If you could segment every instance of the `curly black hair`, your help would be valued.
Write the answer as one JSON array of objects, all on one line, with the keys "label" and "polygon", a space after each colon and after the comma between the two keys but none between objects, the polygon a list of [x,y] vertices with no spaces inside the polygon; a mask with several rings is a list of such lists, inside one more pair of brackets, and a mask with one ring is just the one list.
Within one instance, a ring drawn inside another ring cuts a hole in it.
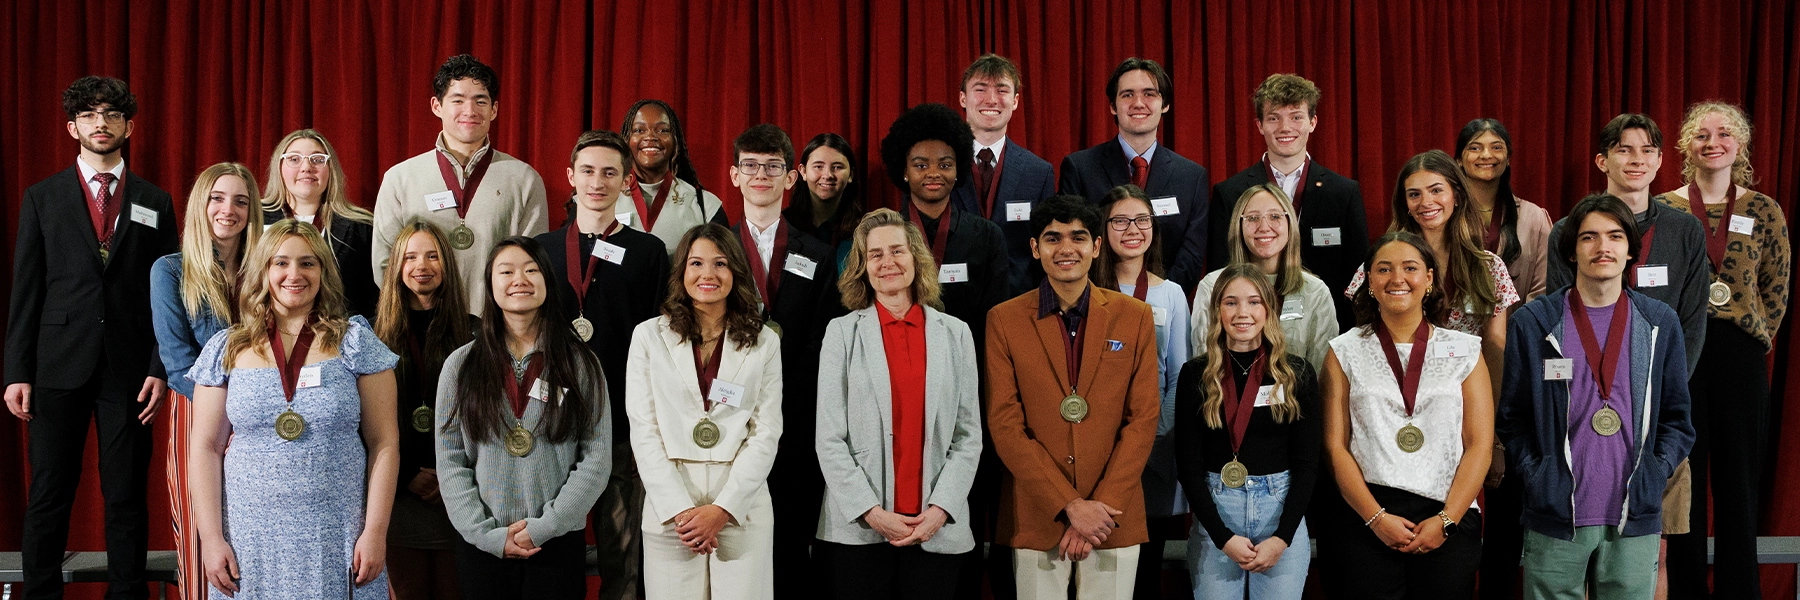
[{"label": "curly black hair", "polygon": [[916,106],[901,114],[893,123],[881,143],[880,153],[890,179],[903,193],[909,191],[905,178],[907,159],[913,147],[924,141],[937,140],[947,144],[955,151],[957,166],[956,185],[968,185],[973,162],[974,135],[971,128],[958,112],[941,103],[929,103]]},{"label": "curly black hair", "polygon": [[[683,125],[675,110],[664,101],[653,99],[643,99],[634,103],[625,113],[618,132],[628,140],[631,136],[631,127],[641,108],[650,104],[659,108],[668,116],[670,123],[670,131],[674,140],[673,157],[670,171],[678,178],[690,184],[703,196],[705,189],[698,180],[697,170],[693,167],[687,145]],[[631,155],[627,154],[627,165],[633,164]]]},{"label": "curly black hair", "polygon": [[499,95],[498,76],[495,70],[469,54],[461,54],[448,58],[436,71],[433,82],[434,96],[440,100],[444,98],[451,84],[456,80],[470,79],[481,84],[485,87],[490,99],[497,101]]},{"label": "curly black hair", "polygon": [[122,112],[127,120],[133,119],[138,110],[137,101],[125,82],[115,78],[100,76],[86,76],[75,81],[64,91],[62,98],[63,107],[69,120],[73,121],[77,114],[105,105]]}]

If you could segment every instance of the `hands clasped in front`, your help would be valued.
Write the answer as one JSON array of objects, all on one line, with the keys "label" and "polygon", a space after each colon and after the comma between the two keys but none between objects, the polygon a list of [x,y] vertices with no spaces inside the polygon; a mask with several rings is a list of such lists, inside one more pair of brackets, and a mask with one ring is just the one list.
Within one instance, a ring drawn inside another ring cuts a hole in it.
[{"label": "hands clasped in front", "polygon": [[1069,523],[1057,547],[1063,558],[1077,561],[1086,559],[1096,546],[1102,545],[1118,525],[1113,517],[1124,513],[1100,501],[1077,499],[1065,506],[1063,513]]},{"label": "hands clasped in front", "polygon": [[717,550],[719,533],[733,517],[729,512],[715,504],[709,504],[685,510],[677,514],[674,520],[677,532],[684,546],[695,554],[710,554]]},{"label": "hands clasped in front", "polygon": [[901,547],[919,544],[929,541],[947,522],[949,514],[937,505],[931,505],[921,514],[914,516],[908,516],[886,510],[879,506],[873,507],[864,513],[863,520],[884,537],[892,546]]}]

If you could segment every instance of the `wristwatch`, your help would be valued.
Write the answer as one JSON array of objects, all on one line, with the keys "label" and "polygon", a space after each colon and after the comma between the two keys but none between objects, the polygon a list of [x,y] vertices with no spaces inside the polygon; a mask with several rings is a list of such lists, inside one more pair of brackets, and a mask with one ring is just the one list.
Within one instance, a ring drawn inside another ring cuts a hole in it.
[{"label": "wristwatch", "polygon": [[1443,524],[1442,530],[1445,538],[1448,539],[1459,533],[1459,527],[1458,523],[1450,518],[1444,512],[1440,511],[1437,515],[1441,520]]}]

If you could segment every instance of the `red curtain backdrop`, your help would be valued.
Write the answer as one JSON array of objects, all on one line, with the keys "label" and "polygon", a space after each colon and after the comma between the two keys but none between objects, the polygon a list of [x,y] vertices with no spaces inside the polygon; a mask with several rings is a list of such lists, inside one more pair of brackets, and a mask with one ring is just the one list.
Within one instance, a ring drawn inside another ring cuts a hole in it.
[{"label": "red curtain backdrop", "polygon": [[[933,0],[849,3],[828,0],[593,2],[580,1],[178,0],[27,0],[0,7],[0,29],[13,41],[0,47],[0,234],[5,236],[0,286],[10,286],[12,236],[23,189],[69,165],[77,148],[65,132],[59,93],[80,75],[101,74],[128,79],[142,106],[126,156],[129,168],[173,193],[180,209],[194,175],[214,161],[242,161],[262,178],[276,139],[295,128],[314,127],[330,138],[348,174],[352,199],[367,206],[386,167],[430,148],[439,124],[428,109],[433,72],[449,54],[472,52],[501,73],[495,146],[536,166],[551,192],[553,221],[561,222],[569,147],[584,128],[617,128],[628,105],[640,98],[664,98],[679,110],[702,182],[740,213],[726,173],[733,136],[758,121],[780,124],[800,145],[818,132],[839,131],[853,143],[878,206],[898,202],[874,153],[890,121],[907,106],[930,101],[955,105],[962,68],[984,50],[1010,56],[1024,69],[1023,96],[1010,134],[1050,162],[1115,135],[1103,88],[1113,66],[1126,56],[1152,57],[1168,67],[1175,82],[1161,140],[1222,179],[1256,161],[1262,150],[1247,100],[1256,83],[1272,72],[1296,72],[1318,82],[1324,94],[1310,150],[1321,163],[1362,182],[1373,232],[1385,230],[1395,168],[1410,155],[1431,148],[1449,149],[1460,126],[1474,117],[1497,117],[1513,131],[1514,188],[1558,217],[1581,195],[1604,186],[1592,163],[1598,128],[1621,111],[1647,112],[1665,128],[1665,157],[1655,191],[1677,187],[1680,159],[1673,140],[1686,105],[1717,98],[1745,106],[1756,125],[1751,150],[1761,190],[1780,200],[1791,216],[1800,181],[1800,6],[1781,0],[1710,1],[1487,2],[1279,0],[1244,2]],[[1773,358],[1777,406],[1766,507],[1800,502],[1800,410],[1784,410],[1800,393],[1792,338],[1784,327]],[[0,424],[0,551],[17,549],[26,493],[25,426],[7,416]],[[102,547],[98,482],[89,477],[79,503],[71,548],[93,550]],[[160,456],[152,461],[153,547],[169,548]],[[1800,513],[1765,509],[1767,534],[1800,535]],[[1792,596],[1792,567],[1764,567],[1767,594]]]}]

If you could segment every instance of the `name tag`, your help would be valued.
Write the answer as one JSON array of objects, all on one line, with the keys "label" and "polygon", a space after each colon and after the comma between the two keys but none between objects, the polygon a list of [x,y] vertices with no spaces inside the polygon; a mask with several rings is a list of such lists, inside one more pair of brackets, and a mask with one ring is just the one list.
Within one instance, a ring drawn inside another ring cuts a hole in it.
[{"label": "name tag", "polygon": [[591,254],[613,264],[621,265],[627,249],[603,240],[596,240]]},{"label": "name tag", "polygon": [[1755,221],[1753,218],[1739,215],[1732,215],[1728,227],[1730,232],[1748,235],[1752,233]]},{"label": "name tag", "polygon": [[1258,407],[1271,406],[1277,404],[1282,404],[1286,402],[1285,394],[1283,394],[1278,386],[1264,386],[1260,387],[1254,402],[1253,407]]},{"label": "name tag", "polygon": [[1636,267],[1636,288],[1661,287],[1669,285],[1668,265],[1643,265]]},{"label": "name tag", "polygon": [[427,204],[428,210],[433,211],[455,208],[457,204],[453,191],[445,191],[425,195],[424,196],[425,203]]},{"label": "name tag", "polygon": [[1010,222],[1025,221],[1029,221],[1032,207],[1030,203],[1006,203],[1006,220]]},{"label": "name tag", "polygon": [[546,401],[549,395],[548,386],[544,379],[540,378],[535,380],[531,389],[528,394],[529,398],[540,401]]},{"label": "name tag", "polygon": [[725,405],[740,409],[745,390],[743,386],[716,378],[712,382],[708,399],[712,403]]},{"label": "name tag", "polygon": [[136,204],[131,204],[132,209],[130,217],[132,221],[154,228],[158,228],[157,214],[155,210]]},{"label": "name tag", "polygon": [[1169,314],[1167,309],[1160,307],[1152,307],[1154,324],[1155,326],[1162,327],[1168,325]]},{"label": "name tag", "polygon": [[1544,359],[1544,380],[1549,381],[1565,381],[1572,380],[1573,360],[1566,358],[1560,359]]},{"label": "name tag", "polygon": [[1452,359],[1472,356],[1479,352],[1478,344],[1466,342],[1438,342],[1430,345],[1428,358],[1447,358]]},{"label": "name tag", "polygon": [[968,267],[966,263],[953,263],[951,264],[945,264],[940,266],[939,277],[940,284],[965,282],[969,280]]},{"label": "name tag", "polygon": [[615,215],[615,219],[626,227],[630,227],[634,226],[633,219],[634,213],[630,212],[617,212]]},{"label": "name tag", "polygon": [[1283,311],[1279,318],[1280,321],[1287,321],[1298,320],[1304,317],[1303,311],[1304,307],[1299,302],[1292,300],[1288,300],[1283,303]]},{"label": "name tag", "polygon": [[1327,228],[1312,228],[1312,242],[1315,247],[1338,246],[1342,244],[1342,237],[1341,228],[1337,227],[1331,227]]},{"label": "name tag", "polygon": [[1178,215],[1180,212],[1177,197],[1171,196],[1166,197],[1151,199],[1152,211],[1154,215],[1159,217],[1164,216]]},{"label": "name tag", "polygon": [[321,386],[321,370],[319,365],[303,366],[300,371],[296,385],[296,389],[303,389]]},{"label": "name tag", "polygon": [[813,280],[816,269],[816,262],[802,255],[790,253],[787,257],[785,262],[784,271],[794,274],[809,280]]}]

